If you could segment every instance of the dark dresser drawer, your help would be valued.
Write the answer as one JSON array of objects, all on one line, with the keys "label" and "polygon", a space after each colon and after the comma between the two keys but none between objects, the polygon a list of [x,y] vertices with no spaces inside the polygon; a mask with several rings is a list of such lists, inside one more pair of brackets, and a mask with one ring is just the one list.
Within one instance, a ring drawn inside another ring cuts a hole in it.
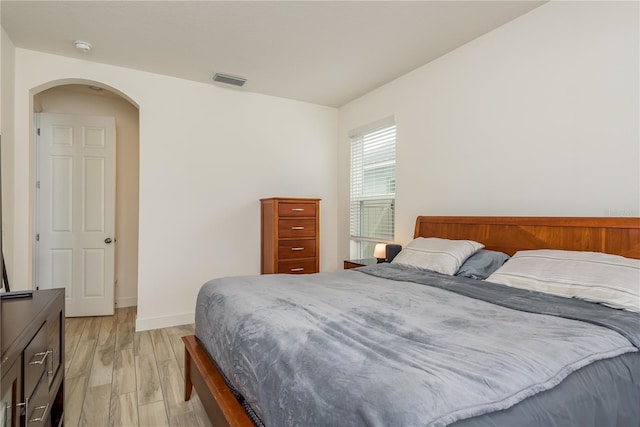
[{"label": "dark dresser drawer", "polygon": [[316,243],[315,239],[299,239],[295,240],[280,240],[278,243],[278,257],[282,260],[287,259],[314,258],[316,255]]},{"label": "dark dresser drawer", "polygon": [[25,349],[24,354],[24,397],[30,396],[39,382],[47,368],[47,359],[49,354],[47,350],[48,339],[46,326],[42,326]]},{"label": "dark dresser drawer", "polygon": [[26,427],[33,427],[50,426],[50,420],[49,414],[50,404],[50,400],[48,384],[47,378],[42,378],[42,380],[38,383],[35,391],[32,397],[28,401],[26,417]]},{"label": "dark dresser drawer", "polygon": [[57,311],[47,320],[48,340],[48,344],[47,348],[50,352],[46,363],[48,382],[50,386],[53,382],[61,366],[62,356],[62,337],[63,331],[61,326],[63,322],[62,315],[62,311]]}]

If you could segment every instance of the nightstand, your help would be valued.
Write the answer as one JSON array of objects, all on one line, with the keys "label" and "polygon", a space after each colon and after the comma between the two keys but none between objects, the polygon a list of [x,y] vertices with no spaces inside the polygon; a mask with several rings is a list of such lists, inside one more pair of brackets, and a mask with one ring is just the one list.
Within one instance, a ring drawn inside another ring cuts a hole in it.
[{"label": "nightstand", "polygon": [[375,258],[368,258],[364,259],[360,259],[346,260],[344,262],[344,269],[349,269],[356,268],[364,266],[373,265],[377,264],[377,259]]}]

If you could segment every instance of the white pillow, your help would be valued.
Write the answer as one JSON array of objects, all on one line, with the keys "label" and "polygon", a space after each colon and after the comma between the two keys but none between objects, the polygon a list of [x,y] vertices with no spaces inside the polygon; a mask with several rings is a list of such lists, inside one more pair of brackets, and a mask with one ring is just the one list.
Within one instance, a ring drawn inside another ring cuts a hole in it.
[{"label": "white pillow", "polygon": [[561,296],[578,298],[640,313],[640,260],[596,252],[587,252],[552,250],[531,250],[518,252],[499,269],[485,280],[515,287],[534,290]]},{"label": "white pillow", "polygon": [[426,238],[420,237],[415,239],[411,242],[393,259],[392,263],[396,263],[422,269],[426,269],[449,275],[454,275],[467,258],[485,246],[475,241],[465,240],[452,240],[436,238]]}]

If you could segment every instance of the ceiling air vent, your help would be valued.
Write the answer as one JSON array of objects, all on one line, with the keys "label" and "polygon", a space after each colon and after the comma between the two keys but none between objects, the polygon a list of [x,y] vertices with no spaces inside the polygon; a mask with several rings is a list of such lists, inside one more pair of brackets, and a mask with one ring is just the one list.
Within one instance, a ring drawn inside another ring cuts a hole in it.
[{"label": "ceiling air vent", "polygon": [[247,79],[242,77],[227,74],[219,73],[215,73],[211,78],[213,81],[232,85],[242,87],[247,81]]}]

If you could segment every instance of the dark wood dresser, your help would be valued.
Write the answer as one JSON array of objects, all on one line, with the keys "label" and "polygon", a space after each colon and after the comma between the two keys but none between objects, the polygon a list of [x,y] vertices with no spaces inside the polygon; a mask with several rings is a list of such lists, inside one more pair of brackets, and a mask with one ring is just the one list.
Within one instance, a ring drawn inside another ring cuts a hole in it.
[{"label": "dark wood dresser", "polygon": [[11,298],[3,297],[1,303],[1,357],[0,426],[20,427],[61,426],[63,421],[64,387],[64,289],[59,289],[33,291],[33,295]]},{"label": "dark wood dresser", "polygon": [[320,222],[319,213],[320,199],[300,198],[270,198],[261,200],[261,274],[279,273],[300,274],[315,273],[319,271],[319,230]]}]

